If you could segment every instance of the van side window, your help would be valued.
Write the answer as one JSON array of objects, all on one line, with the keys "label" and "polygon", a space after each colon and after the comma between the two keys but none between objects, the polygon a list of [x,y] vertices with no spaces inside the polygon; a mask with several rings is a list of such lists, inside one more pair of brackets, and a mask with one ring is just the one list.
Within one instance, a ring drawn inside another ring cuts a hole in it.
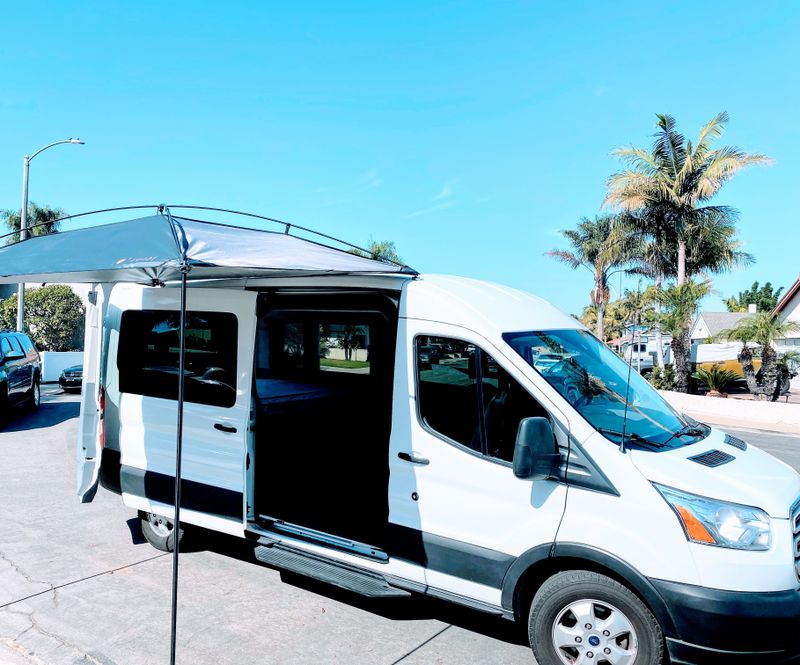
[{"label": "van side window", "polygon": [[512,462],[517,431],[521,420],[527,417],[549,417],[546,409],[486,352],[466,342],[446,338],[422,336],[417,338],[416,347],[419,412],[424,423],[434,431],[483,455],[506,462]]},{"label": "van side window", "polygon": [[11,345],[6,337],[2,337],[0,340],[0,351],[2,351],[2,355],[4,356],[12,351]]},{"label": "van side window", "polygon": [[26,355],[19,340],[16,336],[10,336],[9,339],[11,343],[12,348],[16,353]]},{"label": "van side window", "polygon": [[[179,313],[159,310],[128,310],[122,314],[117,362],[121,392],[175,400],[177,396],[179,359]],[[189,402],[224,407],[232,407],[236,400],[236,370],[238,323],[236,316],[230,313],[193,311],[187,313],[185,369],[185,399]]]}]

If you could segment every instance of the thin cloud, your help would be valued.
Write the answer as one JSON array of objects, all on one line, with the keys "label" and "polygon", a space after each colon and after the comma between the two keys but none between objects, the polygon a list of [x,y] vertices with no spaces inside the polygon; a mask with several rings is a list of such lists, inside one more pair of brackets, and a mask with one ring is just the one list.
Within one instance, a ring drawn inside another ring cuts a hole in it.
[{"label": "thin cloud", "polygon": [[432,200],[436,201],[450,198],[454,193],[455,180],[447,180],[443,185],[440,191],[434,196]]},{"label": "thin cloud", "polygon": [[371,168],[359,176],[358,180],[358,184],[367,188],[373,188],[378,187],[383,184],[383,180],[377,168]]},{"label": "thin cloud", "polygon": [[455,201],[449,200],[448,201],[444,201],[435,205],[420,209],[406,215],[405,218],[408,219],[425,215],[452,207],[455,205]]}]

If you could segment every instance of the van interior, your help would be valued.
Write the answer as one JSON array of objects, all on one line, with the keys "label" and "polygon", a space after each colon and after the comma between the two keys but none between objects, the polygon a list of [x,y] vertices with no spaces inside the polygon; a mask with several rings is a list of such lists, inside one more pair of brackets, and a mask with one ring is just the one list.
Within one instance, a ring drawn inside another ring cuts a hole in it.
[{"label": "van interior", "polygon": [[388,518],[388,456],[391,425],[392,389],[398,310],[397,294],[369,292],[296,293],[268,292],[259,294],[255,368],[255,392],[257,399],[254,458],[254,511],[261,526],[295,525],[383,549]]}]

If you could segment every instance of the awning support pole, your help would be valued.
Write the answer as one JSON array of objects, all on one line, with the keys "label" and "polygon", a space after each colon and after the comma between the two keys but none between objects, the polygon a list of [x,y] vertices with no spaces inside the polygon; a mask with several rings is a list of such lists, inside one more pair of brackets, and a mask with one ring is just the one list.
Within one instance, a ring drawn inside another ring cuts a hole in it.
[{"label": "awning support pole", "polygon": [[179,560],[181,485],[181,472],[183,429],[184,399],[186,315],[187,278],[188,267],[184,262],[181,266],[180,307],[178,398],[176,445],[174,506],[173,550],[171,612],[170,659],[170,665],[175,665],[176,659],[177,601]]}]

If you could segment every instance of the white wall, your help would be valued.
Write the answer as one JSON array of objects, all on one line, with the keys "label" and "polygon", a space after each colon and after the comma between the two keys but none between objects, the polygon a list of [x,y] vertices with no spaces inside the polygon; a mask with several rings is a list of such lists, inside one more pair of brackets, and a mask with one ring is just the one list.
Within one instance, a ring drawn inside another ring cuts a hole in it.
[{"label": "white wall", "polygon": [[42,382],[57,382],[62,370],[70,366],[83,364],[83,352],[41,352],[40,354],[42,361]]},{"label": "white wall", "polygon": [[692,328],[690,332],[690,340],[703,340],[707,339],[709,335],[709,331],[706,325],[704,320],[702,319],[702,315],[698,315]]}]

